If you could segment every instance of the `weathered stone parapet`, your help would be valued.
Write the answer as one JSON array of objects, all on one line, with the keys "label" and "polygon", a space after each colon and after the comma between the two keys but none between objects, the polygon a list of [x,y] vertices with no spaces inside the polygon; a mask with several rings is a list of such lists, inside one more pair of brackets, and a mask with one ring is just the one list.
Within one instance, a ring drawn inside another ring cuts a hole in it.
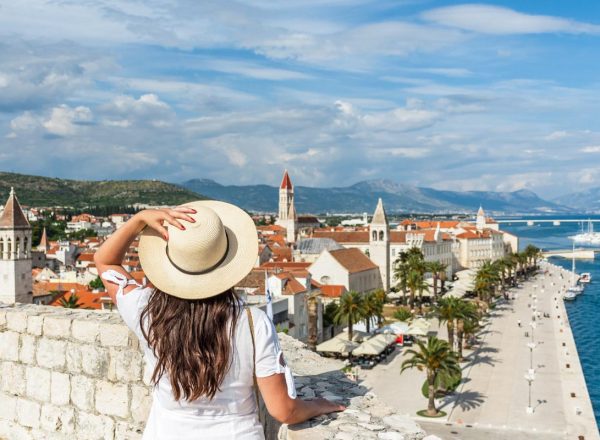
[{"label": "weathered stone parapet", "polygon": [[[137,338],[125,325],[118,314],[98,311],[77,310],[35,305],[0,306],[0,439],[87,439],[132,440],[141,438],[151,403],[150,373],[145,366]],[[407,417],[397,415],[364,388],[341,373],[341,361],[323,358],[306,348],[304,344],[284,334],[280,334],[281,345],[294,373],[299,396],[307,398],[323,397],[344,403],[348,408],[344,413],[319,418],[297,426],[281,426],[271,418],[267,422],[267,439],[348,439],[419,440],[425,435],[419,426]]]},{"label": "weathered stone parapet", "polygon": [[149,382],[143,375],[143,361],[137,338],[127,328],[118,315],[112,313],[31,305],[17,305],[0,309],[0,439],[140,439],[151,402]]}]

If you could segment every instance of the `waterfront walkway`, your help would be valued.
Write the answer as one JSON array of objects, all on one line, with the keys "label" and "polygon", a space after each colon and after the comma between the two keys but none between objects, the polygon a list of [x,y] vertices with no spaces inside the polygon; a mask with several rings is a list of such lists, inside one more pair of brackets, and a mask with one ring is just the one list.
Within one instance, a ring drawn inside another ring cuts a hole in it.
[{"label": "waterfront walkway", "polygon": [[[400,375],[400,365],[405,357],[401,353],[386,365],[380,365],[365,374],[364,385],[371,388],[385,402],[396,408],[399,413],[405,413],[415,417],[428,433],[433,433],[445,439],[549,439],[575,439],[596,440],[600,439],[575,346],[560,293],[570,278],[566,273],[560,278],[561,269],[550,265],[544,265],[550,275],[537,277],[510,292],[516,298],[506,303],[500,303],[491,314],[480,334],[480,342],[475,351],[466,351],[466,361],[463,365],[463,383],[456,394],[437,404],[448,415],[440,419],[426,419],[415,416],[416,411],[426,407],[426,400],[419,391],[426,375],[418,370],[409,370]],[[533,331],[533,340],[537,344],[532,355],[535,378],[532,387],[533,414],[526,414],[529,395],[527,382],[524,377],[530,367],[530,353],[526,343],[531,342],[532,329],[529,325],[534,302],[542,317],[536,320],[536,327]],[[446,338],[445,328],[439,330],[440,336]],[[548,313],[551,317],[543,318],[544,313]]]}]

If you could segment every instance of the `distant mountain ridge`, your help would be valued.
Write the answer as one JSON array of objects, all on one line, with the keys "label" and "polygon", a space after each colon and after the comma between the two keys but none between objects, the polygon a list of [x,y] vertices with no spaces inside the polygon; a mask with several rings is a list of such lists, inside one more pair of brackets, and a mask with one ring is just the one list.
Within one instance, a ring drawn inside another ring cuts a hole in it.
[{"label": "distant mountain ridge", "polygon": [[[471,212],[477,210],[481,204],[487,211],[537,214],[559,212],[571,212],[571,209],[560,204],[542,199],[533,192],[526,190],[507,192],[470,191],[465,192],[453,191],[445,191],[399,183],[385,179],[363,181],[346,187],[321,188],[298,186],[294,188],[296,210],[301,213],[326,213],[370,212],[374,209],[378,196],[383,199],[386,209],[390,212],[422,212],[426,213],[453,212]],[[181,183],[183,187],[210,197],[236,204],[248,210],[267,212],[276,212],[278,207],[278,187],[266,185],[222,185],[210,179],[194,179]]]},{"label": "distant mountain ridge", "polygon": [[152,205],[173,205],[199,199],[206,199],[204,195],[198,194],[177,185],[155,180],[94,181],[61,179],[4,172],[0,172],[0,204],[4,203],[11,187],[14,187],[18,197],[22,204],[33,206],[60,206],[78,208],[93,206],[103,207],[108,206],[128,206],[138,203]]},{"label": "distant mountain ridge", "polygon": [[552,199],[552,201],[558,204],[564,205],[583,213],[596,213],[600,212],[600,187],[595,187],[586,190],[565,195]]}]

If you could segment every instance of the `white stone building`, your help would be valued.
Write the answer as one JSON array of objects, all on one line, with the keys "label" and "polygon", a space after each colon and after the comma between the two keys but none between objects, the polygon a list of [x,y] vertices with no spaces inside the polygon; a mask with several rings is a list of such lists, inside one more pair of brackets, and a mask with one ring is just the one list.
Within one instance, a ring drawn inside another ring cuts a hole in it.
[{"label": "white stone building", "polygon": [[31,249],[32,229],[21,207],[12,187],[10,195],[0,218],[0,302],[9,304],[20,303],[32,303],[32,266]]}]

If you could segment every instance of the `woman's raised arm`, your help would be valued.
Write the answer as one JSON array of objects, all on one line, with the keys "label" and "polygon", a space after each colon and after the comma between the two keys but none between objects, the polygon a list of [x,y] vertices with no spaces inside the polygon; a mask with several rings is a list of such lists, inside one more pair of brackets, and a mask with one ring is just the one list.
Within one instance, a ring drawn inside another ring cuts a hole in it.
[{"label": "woman's raised arm", "polygon": [[[132,278],[129,274],[121,265],[125,254],[132,242],[146,226],[153,228],[162,235],[165,240],[168,240],[168,232],[164,224],[165,222],[181,229],[186,229],[179,220],[194,222],[194,219],[186,214],[195,213],[195,209],[183,208],[167,209],[145,210],[136,214],[130,219],[120,228],[116,231],[103,243],[95,254],[94,259],[99,275],[107,270],[111,269],[123,274],[126,278]],[[112,283],[104,283],[108,294],[114,303],[116,303],[116,293],[119,287]],[[134,288],[132,285],[125,290]]]}]

